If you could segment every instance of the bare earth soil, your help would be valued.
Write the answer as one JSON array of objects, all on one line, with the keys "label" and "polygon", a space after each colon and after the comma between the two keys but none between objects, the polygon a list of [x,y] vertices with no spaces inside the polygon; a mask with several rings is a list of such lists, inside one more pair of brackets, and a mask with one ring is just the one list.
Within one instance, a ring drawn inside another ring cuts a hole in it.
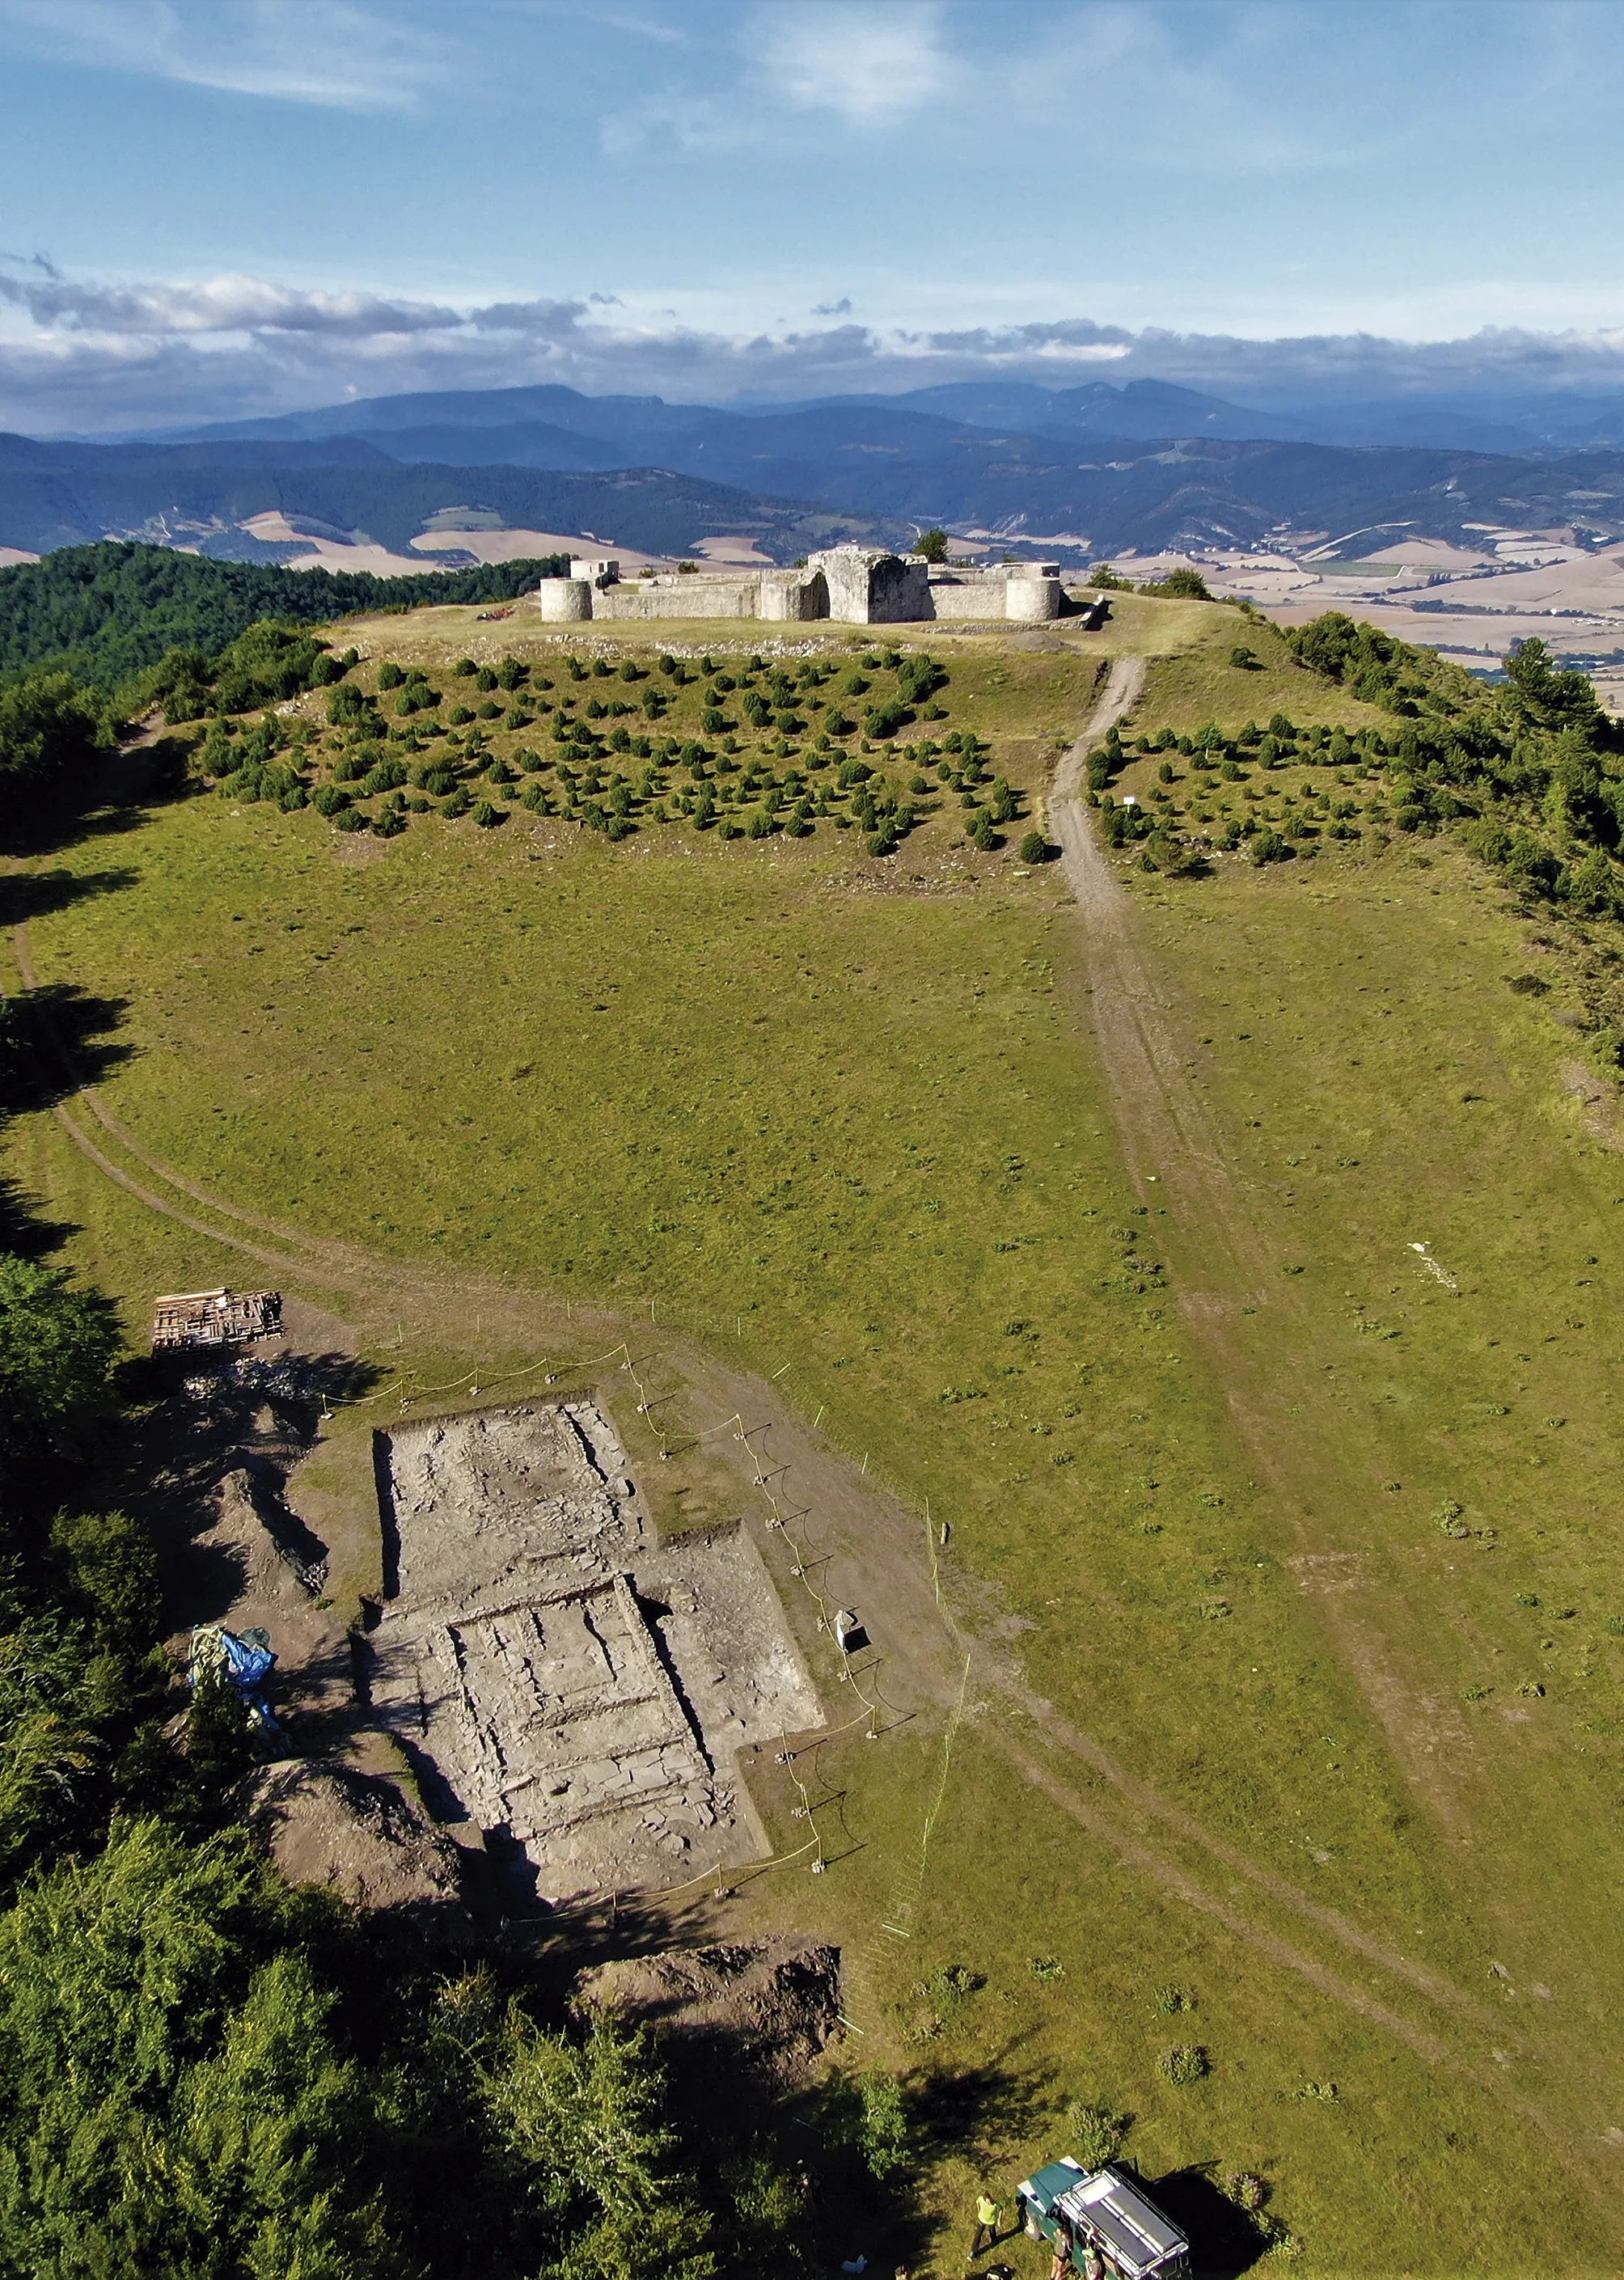
[{"label": "bare earth soil", "polygon": [[595,1404],[577,1399],[397,1426],[379,1437],[379,1477],[385,1514],[386,1606],[369,1643],[369,1699],[412,1759],[444,1819],[466,1818],[524,1852],[548,1900],[699,1876],[771,1852],[735,1770],[738,1749],[821,1723],[815,1695],[754,1544],[736,1525],[656,1544],[614,1432]]}]

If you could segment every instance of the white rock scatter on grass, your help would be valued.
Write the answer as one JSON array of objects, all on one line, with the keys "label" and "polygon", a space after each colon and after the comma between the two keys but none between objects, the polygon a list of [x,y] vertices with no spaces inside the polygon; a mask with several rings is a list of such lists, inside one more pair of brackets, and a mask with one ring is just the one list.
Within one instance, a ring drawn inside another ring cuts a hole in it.
[{"label": "white rock scatter on grass", "polygon": [[542,1896],[558,1900],[609,1889],[673,1885],[761,1853],[766,1842],[735,1762],[739,1749],[822,1722],[816,1695],[758,1550],[737,1521],[657,1544],[609,1421],[590,1400],[571,1400],[406,1424],[379,1437],[378,1469],[386,1544],[398,1575],[381,1623],[372,1637],[373,1706],[418,1763],[427,1798],[447,1818],[468,1817],[490,1837],[516,1841],[535,1866]]}]

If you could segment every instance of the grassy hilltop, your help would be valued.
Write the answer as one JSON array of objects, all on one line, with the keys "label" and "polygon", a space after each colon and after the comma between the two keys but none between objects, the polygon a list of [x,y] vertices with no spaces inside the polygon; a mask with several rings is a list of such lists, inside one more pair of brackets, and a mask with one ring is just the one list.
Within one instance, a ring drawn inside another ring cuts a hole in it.
[{"label": "grassy hilltop", "polygon": [[[409,1390],[470,1371],[489,1386],[535,1360],[498,1325],[433,1309],[432,1278],[472,1271],[592,1309],[581,1358],[604,1352],[603,1319],[667,1324],[777,1391],[910,1510],[966,1630],[997,1645],[1016,1675],[866,1747],[859,1726],[824,1745],[820,1797],[849,1840],[820,1883],[769,1871],[730,1921],[823,1929],[842,1942],[862,2060],[901,2076],[914,2122],[919,2208],[946,2270],[973,2181],[1014,2178],[1091,2132],[1205,2206],[1238,2174],[1264,2178],[1269,2206],[1232,2237],[1324,2274],[1616,2269],[1615,2076],[1624,1564],[1607,1517],[1618,1368],[1606,1298],[1620,1245],[1609,990],[1620,936],[1577,807],[1489,772],[1533,767],[1533,727],[1497,745],[1447,669],[1322,650],[1316,671],[1274,628],[1212,605],[1120,596],[1103,634],[674,628],[543,629],[452,606],[345,624],[342,676],[221,719],[200,665],[153,685],[186,753],[187,790],[104,817],[34,866],[26,946],[35,975],[120,1009],[102,1097],[126,1134],[212,1197],[428,1277],[410,1327],[363,1325],[368,1355]],[[244,1276],[227,1215],[197,1200],[189,1229],[149,1211],[38,1114],[11,1128],[9,1170],[73,1229],[67,1252],[120,1299],[135,1337],[152,1290]],[[1050,856],[1051,773],[1120,659],[1146,661],[1144,686],[1093,763],[1094,823],[1129,907],[1157,1082],[1124,1098],[1097,931]],[[761,1768],[763,1802],[783,1851],[800,1843],[789,1776]],[[940,1792],[906,1941],[883,1932]],[[322,1460],[342,1483],[371,1421],[337,1415]],[[1560,690],[1543,734],[1581,746]],[[372,1584],[358,1533],[346,1588]]]}]

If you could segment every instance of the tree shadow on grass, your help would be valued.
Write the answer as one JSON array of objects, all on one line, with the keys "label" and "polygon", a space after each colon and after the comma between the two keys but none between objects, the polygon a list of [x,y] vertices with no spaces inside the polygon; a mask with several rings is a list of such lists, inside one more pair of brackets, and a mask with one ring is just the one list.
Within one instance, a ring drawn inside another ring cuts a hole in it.
[{"label": "tree shadow on grass", "polygon": [[583,1904],[554,1907],[541,1900],[519,1935],[535,1983],[561,2003],[578,1976],[602,1963],[661,1953],[669,1949],[707,1945],[716,1937],[714,1913],[708,1888],[677,1898],[642,1893],[601,1897]]},{"label": "tree shadow on grass", "polygon": [[12,873],[0,878],[0,927],[12,928],[59,912],[84,900],[127,890],[138,882],[140,873],[132,867],[127,866],[80,874],[58,868],[48,871]]},{"label": "tree shadow on grass", "polygon": [[12,807],[0,826],[0,851],[26,859],[59,853],[89,841],[123,836],[142,826],[151,808],[192,795],[197,787],[187,778],[189,739],[165,736],[105,757],[80,780],[35,791],[35,804],[25,812]]},{"label": "tree shadow on grass", "polygon": [[127,1001],[95,996],[71,983],[50,983],[0,1004],[0,1120],[50,1109],[89,1084],[96,1083],[130,1059],[133,1048],[112,1037],[123,1021]]},{"label": "tree shadow on grass", "polygon": [[[945,2155],[955,2156],[988,2181],[1007,2176],[1017,2147],[1038,2135],[1053,2106],[1052,2081],[1008,2064],[1006,2056],[978,2066],[941,2068],[901,2088],[909,2152],[896,2170],[879,2179],[871,2175],[861,2150],[858,2091],[866,2068],[862,2059],[778,2107],[781,2143],[806,2161],[821,2184],[820,2243],[827,2257],[837,2261],[860,2251],[880,2272],[900,2260],[912,2270],[928,2255],[935,2223],[919,2206],[914,2188],[919,2175]],[[1019,2230],[1012,2194],[1004,2192],[1004,2229],[985,2269],[1002,2269],[997,2250]]]},{"label": "tree shadow on grass", "polygon": [[0,1179],[0,1252],[38,1262],[49,1257],[81,1230],[77,1223],[42,1218],[35,1205],[14,1180]]},{"label": "tree shadow on grass", "polygon": [[110,803],[94,805],[73,803],[44,805],[28,815],[9,815],[0,834],[0,852],[26,860],[62,854],[88,842],[120,837],[137,830],[147,820],[150,800],[121,797]]},{"label": "tree shadow on grass", "polygon": [[1028,2073],[996,2059],[980,2065],[932,2073],[909,2090],[907,2103],[911,2131],[941,2153],[957,2153],[976,2166],[992,2170],[1006,2161],[1011,2148],[1031,2138],[1054,2107],[1053,2083],[1037,2072]]}]

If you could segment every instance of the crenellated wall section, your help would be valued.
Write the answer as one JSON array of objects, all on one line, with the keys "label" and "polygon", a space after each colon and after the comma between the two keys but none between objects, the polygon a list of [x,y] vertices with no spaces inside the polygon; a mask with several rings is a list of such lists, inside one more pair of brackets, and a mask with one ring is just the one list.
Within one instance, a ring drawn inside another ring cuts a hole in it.
[{"label": "crenellated wall section", "polygon": [[846,546],[813,554],[801,569],[772,568],[736,574],[673,574],[621,582],[611,564],[599,575],[543,581],[527,599],[547,622],[638,622],[673,619],[895,624],[937,621],[1039,622],[1061,616],[1065,602],[1058,566],[1021,563],[991,569],[935,569],[922,558]]}]

